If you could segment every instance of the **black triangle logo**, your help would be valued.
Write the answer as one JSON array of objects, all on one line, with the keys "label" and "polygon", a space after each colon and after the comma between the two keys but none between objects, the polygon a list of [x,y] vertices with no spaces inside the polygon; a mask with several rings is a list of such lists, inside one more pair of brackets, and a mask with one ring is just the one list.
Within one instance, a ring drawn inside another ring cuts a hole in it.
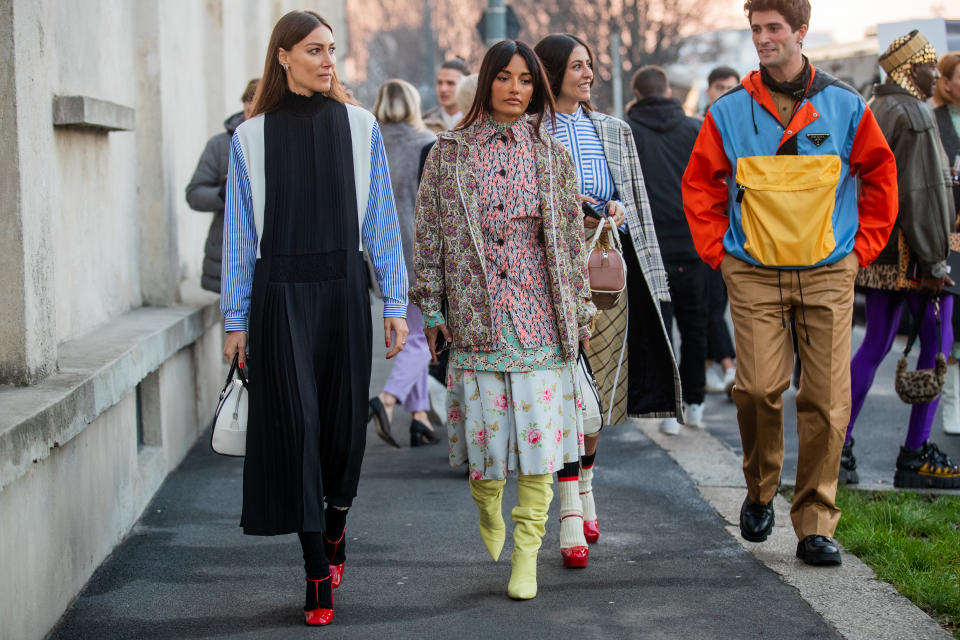
[{"label": "black triangle logo", "polygon": [[809,133],[805,136],[818,147],[822,145],[824,141],[825,141],[829,138],[830,134],[816,133]]}]

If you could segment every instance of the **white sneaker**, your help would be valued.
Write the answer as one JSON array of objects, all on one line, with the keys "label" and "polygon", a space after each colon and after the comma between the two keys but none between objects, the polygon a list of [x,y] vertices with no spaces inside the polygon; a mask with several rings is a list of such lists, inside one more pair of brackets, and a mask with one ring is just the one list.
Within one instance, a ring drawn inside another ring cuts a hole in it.
[{"label": "white sneaker", "polygon": [[723,393],[726,389],[722,372],[722,366],[717,363],[715,363],[706,368],[705,389],[707,393]]},{"label": "white sneaker", "polygon": [[685,405],[685,425],[696,428],[704,428],[705,426],[703,421],[704,407],[704,403],[694,404]]},{"label": "white sneaker", "polygon": [[674,436],[680,434],[681,426],[676,418],[666,418],[661,421],[659,429],[663,434]]},{"label": "white sneaker", "polygon": [[729,394],[732,389],[734,385],[735,379],[735,368],[725,369],[723,375],[723,389],[722,389],[725,393]]},{"label": "white sneaker", "polygon": [[942,426],[945,434],[952,435],[960,435],[960,367],[956,364],[948,365],[945,382],[942,393],[940,405]]}]

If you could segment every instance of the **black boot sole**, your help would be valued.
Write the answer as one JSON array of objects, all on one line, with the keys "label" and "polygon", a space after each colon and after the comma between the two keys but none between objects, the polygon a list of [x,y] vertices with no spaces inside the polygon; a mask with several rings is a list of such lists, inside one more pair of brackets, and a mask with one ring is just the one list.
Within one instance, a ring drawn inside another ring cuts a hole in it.
[{"label": "black boot sole", "polygon": [[935,489],[955,489],[960,488],[960,477],[937,477],[922,475],[914,471],[897,469],[895,473],[894,482],[894,487],[898,488]]},{"label": "black boot sole", "polygon": [[808,553],[803,541],[799,541],[797,546],[796,557],[804,561],[807,565],[816,566],[837,566],[842,564],[841,555],[839,552],[834,553],[818,552],[814,552]]}]

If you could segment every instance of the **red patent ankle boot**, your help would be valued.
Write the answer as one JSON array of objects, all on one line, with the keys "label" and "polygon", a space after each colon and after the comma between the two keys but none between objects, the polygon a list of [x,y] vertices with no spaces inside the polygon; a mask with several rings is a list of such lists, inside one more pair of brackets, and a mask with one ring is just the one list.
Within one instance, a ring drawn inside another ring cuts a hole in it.
[{"label": "red patent ankle boot", "polygon": [[[332,622],[334,617],[334,612],[332,595],[331,593],[330,604],[330,608],[319,607],[312,609],[305,609],[304,613],[305,617],[305,624],[309,626],[324,626]],[[314,597],[313,602],[319,604],[320,600],[319,591],[321,583],[331,579],[330,576],[315,580],[307,577],[308,589],[313,586],[314,592]]]},{"label": "red patent ankle boot", "polygon": [[341,584],[343,573],[345,566],[345,558],[337,564],[334,564],[338,556],[338,550],[342,555],[344,543],[345,529],[341,534],[340,538],[336,541],[331,541],[323,534],[325,543],[333,546],[333,550],[328,553],[328,557],[330,561],[329,569],[332,588],[338,588]]}]

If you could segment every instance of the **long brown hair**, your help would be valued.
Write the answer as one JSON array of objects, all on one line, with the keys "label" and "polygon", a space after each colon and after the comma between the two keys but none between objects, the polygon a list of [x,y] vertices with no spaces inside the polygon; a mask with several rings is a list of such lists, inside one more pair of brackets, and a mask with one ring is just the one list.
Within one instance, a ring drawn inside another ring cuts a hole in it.
[{"label": "long brown hair", "polygon": [[[586,49],[590,63],[593,64],[594,60],[593,52],[586,42],[572,34],[551,34],[540,41],[533,49],[543,64],[550,82],[550,87],[555,100],[559,98],[562,84],[570,57],[574,49],[579,45]],[[588,113],[594,110],[593,104],[589,101],[579,101],[584,112]],[[591,79],[591,88],[594,83]]]},{"label": "long brown hair", "polygon": [[514,55],[520,55],[526,63],[533,80],[533,92],[525,114],[535,116],[534,132],[538,140],[542,140],[540,130],[544,117],[548,115],[552,121],[555,117],[555,101],[549,87],[549,81],[543,66],[533,50],[526,44],[520,41],[504,40],[490,47],[484,56],[478,76],[477,90],[472,106],[463,121],[456,129],[465,129],[485,115],[492,111],[491,103],[492,85],[498,73],[507,67]]},{"label": "long brown hair", "polygon": [[[281,48],[289,51],[318,27],[323,26],[333,31],[328,21],[315,12],[294,10],[282,16],[273,29],[267,49],[263,72],[254,99],[255,104],[252,116],[270,112],[276,110],[284,97],[289,91],[286,75],[278,59],[278,53]],[[324,96],[342,103],[352,103],[346,94],[334,69],[330,91],[323,92]]]},{"label": "long brown hair", "polygon": [[951,78],[960,62],[960,52],[950,52],[941,57],[937,66],[941,76],[938,80],[935,88],[934,97],[935,101],[941,105],[950,104],[956,104],[960,105],[960,95],[950,96],[945,90],[943,86]]}]

